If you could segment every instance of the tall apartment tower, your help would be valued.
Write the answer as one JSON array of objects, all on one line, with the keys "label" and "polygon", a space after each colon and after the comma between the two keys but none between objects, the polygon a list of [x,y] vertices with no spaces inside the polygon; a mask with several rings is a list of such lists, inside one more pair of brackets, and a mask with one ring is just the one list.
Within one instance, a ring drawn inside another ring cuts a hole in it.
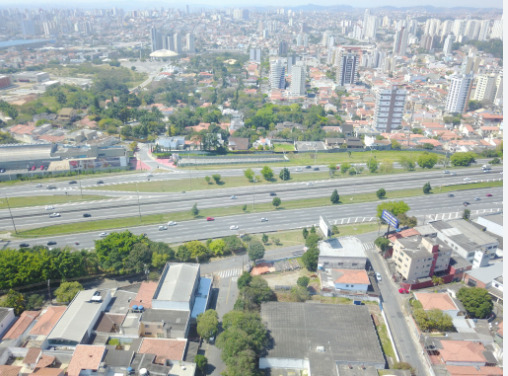
[{"label": "tall apartment tower", "polygon": [[152,52],[157,50],[161,49],[160,41],[161,37],[156,28],[152,26],[151,31],[151,46]]},{"label": "tall apartment tower", "polygon": [[497,87],[496,86],[497,76],[494,74],[485,74],[477,76],[476,88],[472,96],[472,100],[493,102],[494,98],[496,94]]},{"label": "tall apartment tower", "polygon": [[298,61],[295,65],[292,66],[291,73],[291,77],[290,94],[293,96],[304,96],[306,91],[305,90],[305,79],[306,81],[305,67],[302,61]]},{"label": "tall apartment tower", "polygon": [[449,34],[446,38],[444,42],[443,49],[443,54],[446,56],[452,55],[452,49],[455,38],[453,35],[454,34]]},{"label": "tall apartment tower", "polygon": [[377,130],[388,133],[393,129],[401,128],[401,126],[407,91],[396,87],[391,87],[393,88],[381,90],[377,93],[376,100],[376,105],[374,119],[374,125]]},{"label": "tall apartment tower", "polygon": [[182,51],[182,44],[181,39],[179,33],[175,33],[173,36],[173,40],[174,50],[172,51],[179,53],[179,55]]},{"label": "tall apartment tower", "polygon": [[405,56],[406,54],[408,39],[408,32],[407,27],[403,26],[395,33],[393,49],[393,54],[397,56]]},{"label": "tall apartment tower", "polygon": [[285,89],[285,66],[281,60],[276,60],[271,62],[269,80],[271,89]]},{"label": "tall apartment tower", "polygon": [[451,81],[448,95],[445,107],[446,112],[451,113],[462,113],[465,111],[468,100],[472,86],[473,76],[468,74],[456,74],[451,77]]},{"label": "tall apartment tower", "polygon": [[194,35],[190,33],[189,33],[187,34],[186,35],[186,48],[189,53],[194,53],[195,51],[195,44]]},{"label": "tall apartment tower", "polygon": [[358,65],[359,60],[357,55],[353,53],[345,53],[340,56],[339,66],[337,72],[337,82],[339,86],[344,86],[353,84],[356,82],[356,78]]}]

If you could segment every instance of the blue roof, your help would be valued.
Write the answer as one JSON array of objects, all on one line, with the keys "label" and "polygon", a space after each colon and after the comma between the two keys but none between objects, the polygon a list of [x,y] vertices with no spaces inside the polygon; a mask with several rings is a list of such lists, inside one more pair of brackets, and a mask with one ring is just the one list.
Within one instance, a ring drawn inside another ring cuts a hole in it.
[{"label": "blue roof", "polygon": [[211,290],[212,279],[206,278],[201,278],[200,281],[191,314],[191,318],[197,318],[197,316],[205,311],[208,303],[209,294]]},{"label": "blue roof", "polygon": [[207,278],[201,278],[200,281],[198,288],[197,294],[200,295],[208,295],[211,287],[212,281],[211,279]]}]

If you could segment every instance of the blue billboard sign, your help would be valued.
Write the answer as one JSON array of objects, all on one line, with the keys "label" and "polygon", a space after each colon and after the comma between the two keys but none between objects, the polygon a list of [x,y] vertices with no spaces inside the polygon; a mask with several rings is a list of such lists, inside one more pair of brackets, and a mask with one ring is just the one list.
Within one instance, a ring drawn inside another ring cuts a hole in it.
[{"label": "blue billboard sign", "polygon": [[386,210],[383,210],[381,218],[382,219],[388,224],[394,227],[394,228],[398,228],[399,226],[399,221],[393,214]]}]

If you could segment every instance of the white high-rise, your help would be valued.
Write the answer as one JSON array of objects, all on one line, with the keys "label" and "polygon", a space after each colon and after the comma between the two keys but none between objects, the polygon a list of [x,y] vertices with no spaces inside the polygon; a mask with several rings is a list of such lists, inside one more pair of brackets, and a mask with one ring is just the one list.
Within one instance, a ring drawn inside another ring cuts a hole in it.
[{"label": "white high-rise", "polygon": [[492,26],[492,28],[490,36],[491,39],[499,39],[503,40],[503,24],[502,19],[498,19],[500,20],[495,20]]},{"label": "white high-rise", "polygon": [[465,111],[469,97],[472,85],[473,80],[473,76],[468,74],[456,74],[451,77],[451,83],[450,81],[449,91],[445,107],[446,112],[451,113],[462,113]]},{"label": "white high-rise", "polygon": [[397,129],[401,127],[407,91],[396,87],[391,87],[393,88],[378,91],[376,98],[376,104],[374,118],[374,126],[378,131],[390,133],[392,129]]},{"label": "white high-rise", "polygon": [[291,77],[290,94],[293,96],[301,96],[305,95],[306,90],[305,89],[306,76],[305,71],[305,67],[302,61],[298,61],[295,65],[292,66],[291,73]]},{"label": "white high-rise", "polygon": [[194,35],[190,33],[189,32],[186,36],[186,48],[189,53],[194,53],[195,51],[195,46]]},{"label": "white high-rise", "polygon": [[353,53],[344,53],[340,56],[339,67],[337,73],[337,82],[339,86],[343,86],[355,84],[356,80],[357,71],[358,63],[358,56]]},{"label": "white high-rise", "polygon": [[482,74],[477,77],[476,82],[476,87],[473,95],[472,96],[472,100],[493,102],[496,92],[496,84],[497,76],[494,74]]},{"label": "white high-rise", "polygon": [[408,32],[407,27],[403,26],[395,33],[393,49],[393,54],[397,56],[405,56],[406,54],[407,47],[408,41]]},{"label": "white high-rise", "polygon": [[271,62],[269,80],[271,89],[285,89],[285,66],[281,60],[276,60]]},{"label": "white high-rise", "polygon": [[452,54],[452,47],[455,40],[455,38],[453,34],[451,34],[446,37],[443,48],[443,53],[446,57],[447,56]]}]

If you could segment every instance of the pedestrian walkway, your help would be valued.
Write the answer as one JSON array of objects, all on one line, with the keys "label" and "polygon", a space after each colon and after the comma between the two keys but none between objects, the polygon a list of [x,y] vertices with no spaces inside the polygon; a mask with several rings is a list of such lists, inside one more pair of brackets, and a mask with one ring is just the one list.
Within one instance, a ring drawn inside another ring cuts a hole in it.
[{"label": "pedestrian walkway", "polygon": [[242,274],[242,268],[233,268],[235,269],[230,269],[214,272],[213,275],[218,277],[221,278],[229,278],[239,276]]},{"label": "pedestrian walkway", "polygon": [[375,249],[375,245],[374,242],[370,241],[366,242],[363,242],[362,245],[364,249],[365,252],[367,252]]}]

